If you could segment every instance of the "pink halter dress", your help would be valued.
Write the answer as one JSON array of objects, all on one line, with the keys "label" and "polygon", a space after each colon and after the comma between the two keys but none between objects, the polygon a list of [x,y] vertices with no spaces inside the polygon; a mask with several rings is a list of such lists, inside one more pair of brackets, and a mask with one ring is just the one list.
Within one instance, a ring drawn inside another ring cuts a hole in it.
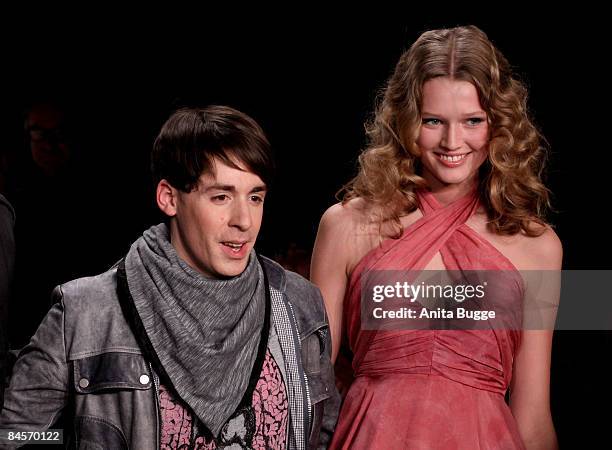
[{"label": "pink halter dress", "polygon": [[[517,271],[512,263],[488,242],[465,223],[480,205],[475,191],[443,208],[429,192],[417,192],[423,217],[405,229],[401,238],[387,240],[364,256],[352,272],[345,299],[344,316],[349,344],[354,354],[353,367],[355,379],[346,396],[330,449],[340,449],[493,450],[524,449],[515,421],[504,398],[512,376],[513,360],[520,342],[521,332],[515,329],[370,331],[362,329],[360,316],[361,276],[367,270],[422,270],[438,251],[447,270],[484,270]],[[517,298],[522,298],[523,291],[518,287],[510,294]]]}]

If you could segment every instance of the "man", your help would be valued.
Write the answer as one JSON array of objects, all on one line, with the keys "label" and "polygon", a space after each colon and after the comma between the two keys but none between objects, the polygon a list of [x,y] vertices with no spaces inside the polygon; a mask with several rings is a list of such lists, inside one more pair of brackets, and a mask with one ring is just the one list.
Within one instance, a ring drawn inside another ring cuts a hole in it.
[{"label": "man", "polygon": [[73,155],[71,146],[66,131],[66,119],[64,111],[56,104],[42,102],[33,104],[30,108],[26,117],[25,126],[29,136],[31,157],[38,170],[48,177],[58,176],[69,164]]},{"label": "man", "polygon": [[[27,344],[51,306],[49,296],[56,285],[77,277],[99,272],[100,265],[94,270],[91,266],[102,261],[110,261],[119,255],[101,255],[95,241],[88,238],[104,228],[102,221],[93,219],[93,204],[100,211],[99,201],[88,201],[96,198],[92,186],[98,186],[91,181],[91,171],[78,171],[76,164],[77,149],[75,143],[71,115],[59,103],[35,101],[24,112],[24,148],[14,149],[6,161],[6,197],[11,203],[18,218],[14,230],[18,251],[16,256],[13,294],[10,301],[11,320],[8,327],[9,340],[12,348],[20,348]],[[87,201],[81,201],[78,208],[61,206],[75,204],[84,197],[83,192],[87,192]],[[88,172],[80,180],[78,174]],[[88,245],[84,246],[83,241],[88,239]]]},{"label": "man", "polygon": [[[330,342],[324,307],[319,291],[303,278],[256,254],[253,249],[261,225],[265,195],[271,180],[272,162],[268,141],[255,120],[229,107],[214,106],[203,109],[182,109],[173,114],[162,128],[152,151],[152,170],[157,183],[157,204],[170,221],[150,228],[132,246],[126,257],[107,273],[62,284],[53,292],[57,301],[16,363],[0,420],[0,429],[44,430],[53,424],[64,407],[70,411],[75,447],[155,449],[160,448],[316,448],[323,417],[323,405],[335,389],[330,361]],[[325,426],[333,426],[336,411],[326,411]]]}]

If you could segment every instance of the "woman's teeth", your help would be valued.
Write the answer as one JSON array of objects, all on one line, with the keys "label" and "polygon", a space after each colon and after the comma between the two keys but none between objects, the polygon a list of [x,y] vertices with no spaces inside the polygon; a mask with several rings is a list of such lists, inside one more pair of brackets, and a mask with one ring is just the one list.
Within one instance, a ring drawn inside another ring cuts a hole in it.
[{"label": "woman's teeth", "polygon": [[456,162],[460,161],[463,159],[467,156],[467,154],[457,155],[453,155],[439,154],[440,159],[445,160],[443,161]]}]

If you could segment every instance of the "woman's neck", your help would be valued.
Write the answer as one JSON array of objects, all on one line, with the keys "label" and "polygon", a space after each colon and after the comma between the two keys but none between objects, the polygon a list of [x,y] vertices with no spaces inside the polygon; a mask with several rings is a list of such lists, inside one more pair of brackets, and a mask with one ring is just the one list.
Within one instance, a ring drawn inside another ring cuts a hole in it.
[{"label": "woman's neck", "polygon": [[439,203],[444,206],[449,204],[467,195],[477,188],[477,178],[461,183],[455,184],[444,184],[436,180],[436,182],[429,182],[429,189]]}]

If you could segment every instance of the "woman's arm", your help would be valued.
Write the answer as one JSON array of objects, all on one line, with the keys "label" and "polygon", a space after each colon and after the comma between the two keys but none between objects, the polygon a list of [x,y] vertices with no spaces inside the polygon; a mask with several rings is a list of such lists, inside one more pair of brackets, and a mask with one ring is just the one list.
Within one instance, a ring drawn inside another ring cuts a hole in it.
[{"label": "woman's arm", "polygon": [[[552,340],[553,330],[545,329],[535,330],[523,330],[520,346],[515,358],[513,376],[510,388],[510,408],[517,422],[520,434],[528,450],[544,449],[549,450],[558,448],[558,446],[550,409],[550,373]],[[562,247],[557,235],[549,228],[543,235],[537,238],[529,238],[527,257],[532,261],[537,261],[535,269],[546,271],[557,271],[561,269],[562,255]],[[550,288],[546,290],[558,294],[558,289]],[[554,303],[559,299],[551,299]]]},{"label": "woman's arm", "polygon": [[347,269],[350,253],[349,231],[350,227],[350,214],[345,207],[340,204],[334,204],[323,215],[320,222],[312,256],[310,279],[321,290],[328,316],[332,340],[332,364],[336,360],[340,345],[342,333],[342,315],[343,303],[348,281]]}]

